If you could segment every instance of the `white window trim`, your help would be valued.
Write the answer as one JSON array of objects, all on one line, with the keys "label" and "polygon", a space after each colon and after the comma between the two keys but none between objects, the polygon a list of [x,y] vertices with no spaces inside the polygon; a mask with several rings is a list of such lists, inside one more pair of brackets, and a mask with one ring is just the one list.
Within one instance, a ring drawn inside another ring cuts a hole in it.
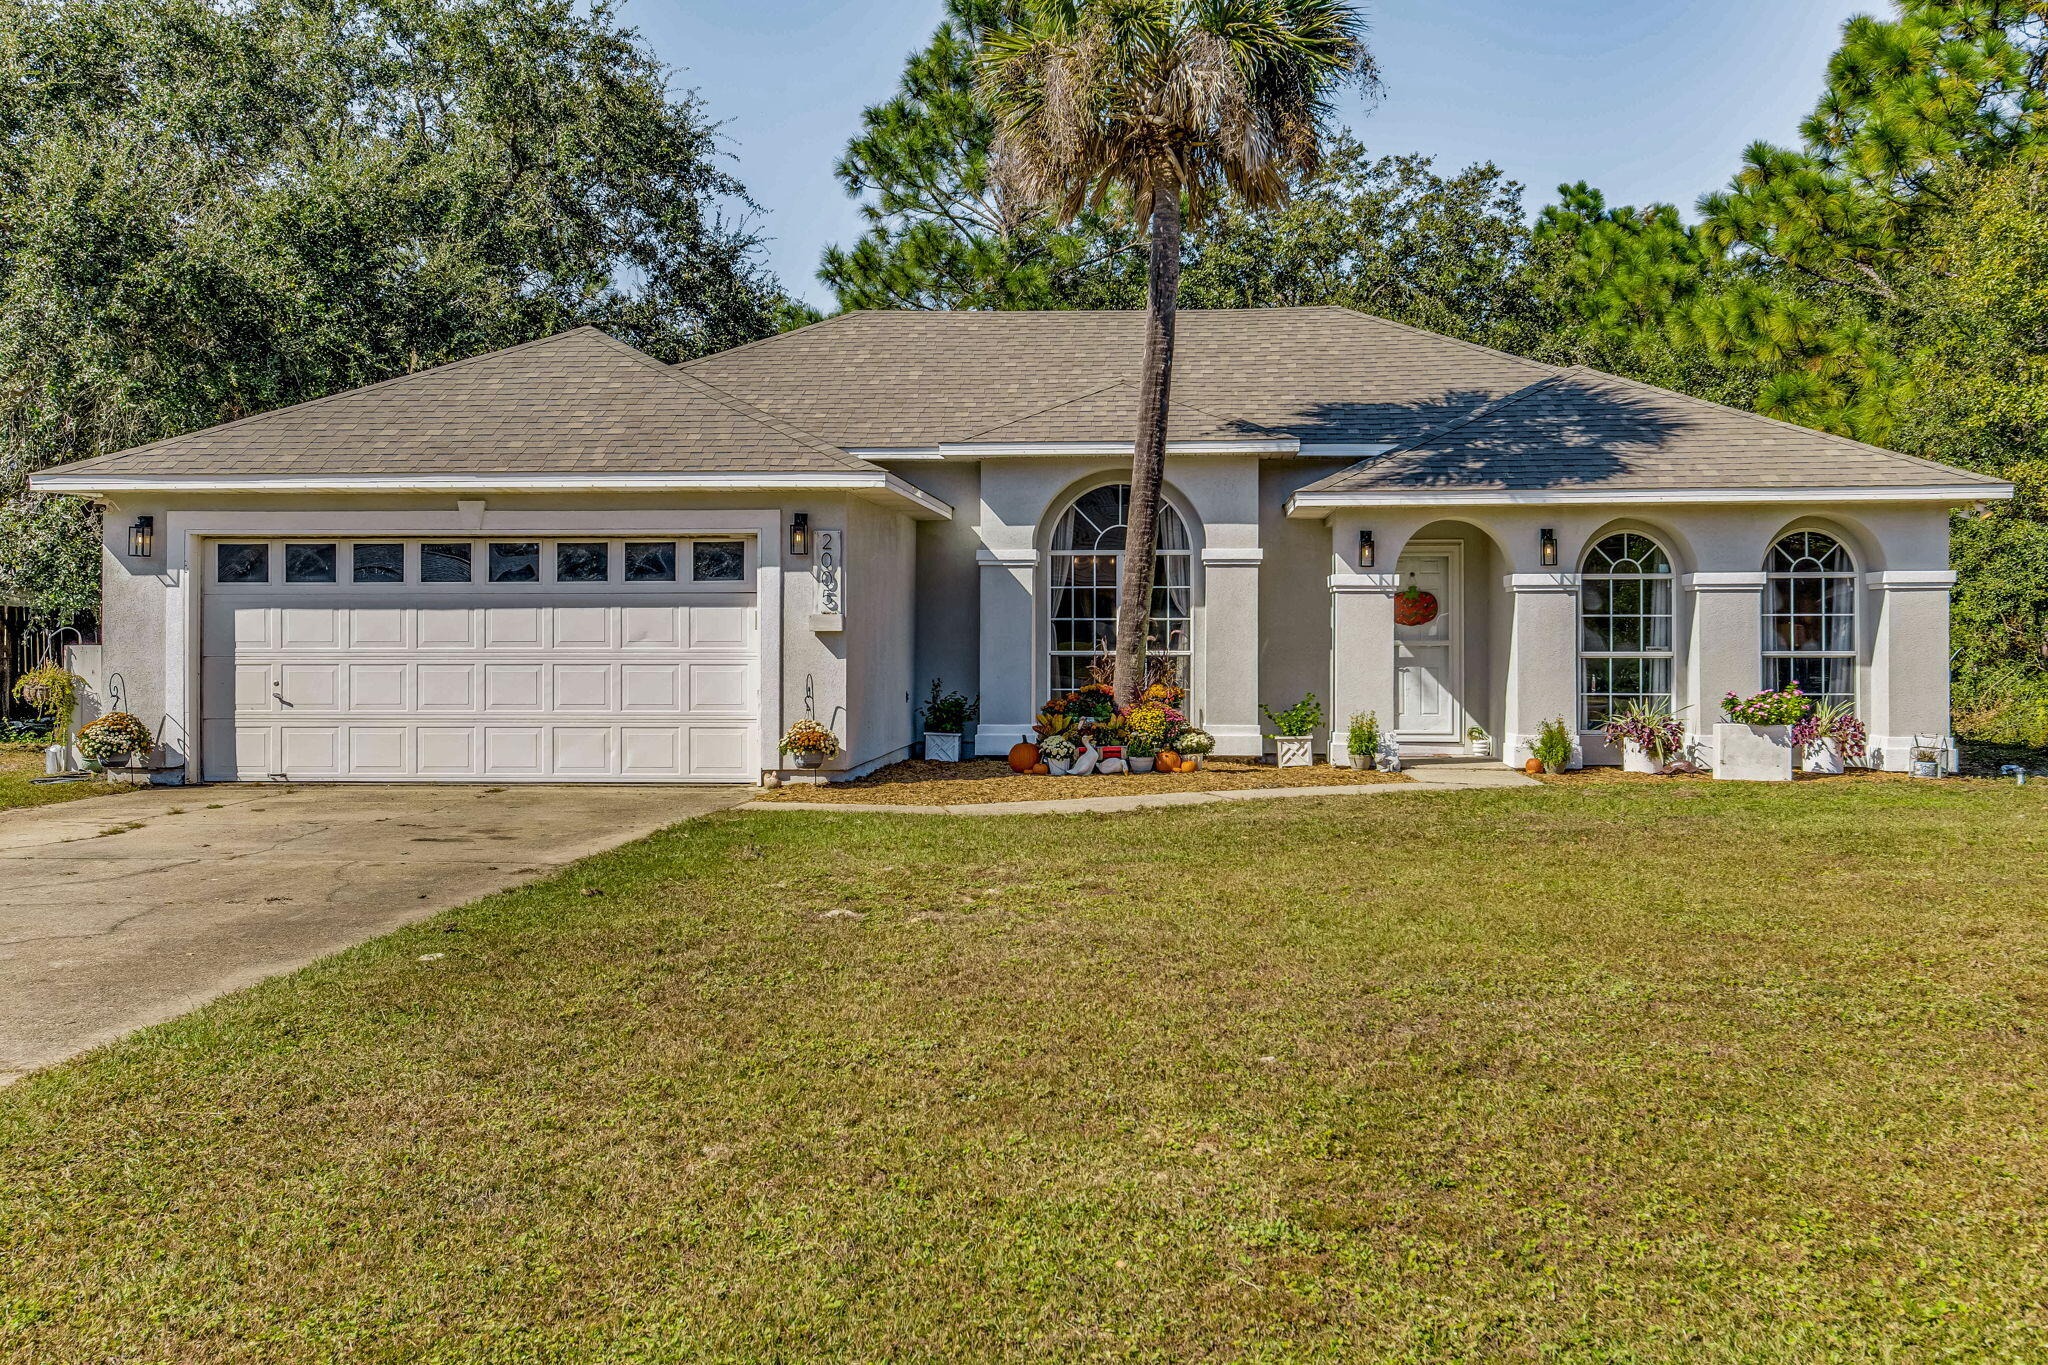
[{"label": "white window trim", "polygon": [[[1666,543],[1647,532],[1625,529],[1606,534],[1586,547],[1577,576],[1581,589],[1576,612],[1577,677],[1574,684],[1578,700],[1577,727],[1580,733],[1591,733],[1599,728],[1591,723],[1587,708],[1586,675],[1586,660],[1663,660],[1669,664],[1668,689],[1663,695],[1667,708],[1676,713],[1679,690],[1678,672],[1679,576],[1672,566],[1662,573],[1619,574],[1588,569],[1586,563],[1596,549],[1610,539],[1632,535],[1654,545],[1669,567],[1675,563]],[[1584,589],[1596,580],[1612,583],[1618,580],[1643,583],[1660,581],[1670,584],[1668,620],[1670,644],[1664,650],[1589,651],[1585,649],[1587,607]],[[1611,698],[1617,695],[1647,696],[1652,694],[1615,694],[1599,694]]]},{"label": "white window trim", "polygon": [[[1054,600],[1058,588],[1054,578],[1056,561],[1062,556],[1085,557],[1103,553],[1052,549],[1061,524],[1080,500],[1104,487],[1129,486],[1126,478],[1114,477],[1085,488],[1059,501],[1045,523],[1045,552],[1033,550],[999,558],[985,548],[977,554],[992,556],[982,563],[1040,564],[1041,605],[1034,606],[1035,624],[1045,629],[1044,648],[1036,650],[1037,694],[1048,697],[1052,692],[1053,659],[1082,657],[1074,651],[1060,651],[1053,648]],[[1189,607],[1186,626],[1189,644],[1184,650],[1160,650],[1163,656],[1186,659],[1184,684],[1190,703],[1195,695],[1200,657],[1196,628],[1196,607],[1200,599],[1198,576],[1205,561],[1194,528],[1194,519],[1161,490],[1160,506],[1177,516],[1189,548],[1184,551],[1163,551],[1158,553],[1182,555],[1188,560]],[[1120,604],[1122,551],[1114,551],[1117,563],[1115,591]],[[1086,657],[1099,657],[1100,650]]]},{"label": "white window trim", "polygon": [[[1861,651],[1863,632],[1863,607],[1859,590],[1865,583],[1854,548],[1843,535],[1823,525],[1796,525],[1773,537],[1766,549],[1763,590],[1759,600],[1760,688],[1772,688],[1773,659],[1846,659],[1849,670],[1847,693],[1826,694],[1847,697],[1851,706],[1860,709],[1864,671]],[[1834,579],[1848,584],[1850,642],[1847,650],[1785,650],[1772,648],[1771,585],[1778,580],[1795,580],[1801,578]],[[1802,573],[1770,569],[1770,563],[1786,539],[1805,534],[1825,536],[1837,546],[1848,562],[1848,569]]]}]

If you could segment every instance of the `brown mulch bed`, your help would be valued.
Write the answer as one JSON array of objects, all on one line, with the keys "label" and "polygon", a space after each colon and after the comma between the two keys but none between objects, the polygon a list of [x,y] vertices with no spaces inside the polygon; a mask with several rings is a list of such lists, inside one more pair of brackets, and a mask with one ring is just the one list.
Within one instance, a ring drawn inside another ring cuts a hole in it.
[{"label": "brown mulch bed", "polygon": [[944,805],[1050,800],[1224,790],[1383,784],[1409,781],[1401,775],[1366,772],[1326,764],[1282,769],[1245,759],[1211,758],[1199,772],[1072,776],[1018,775],[1002,760],[975,760],[954,764],[911,761],[894,764],[849,783],[787,786],[760,794],[764,801],[841,802],[916,805]]}]

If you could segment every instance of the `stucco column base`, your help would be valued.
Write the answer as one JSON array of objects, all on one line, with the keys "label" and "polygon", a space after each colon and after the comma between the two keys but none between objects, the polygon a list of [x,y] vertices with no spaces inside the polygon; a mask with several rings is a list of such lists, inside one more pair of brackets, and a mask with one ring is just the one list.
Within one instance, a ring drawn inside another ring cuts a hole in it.
[{"label": "stucco column base", "polygon": [[1573,737],[1572,769],[1583,766],[1584,756],[1578,737],[1577,630],[1579,575],[1559,572],[1507,574],[1503,584],[1513,596],[1513,624],[1506,693],[1506,722],[1501,740],[1501,761],[1519,768],[1532,756],[1544,721],[1562,717]]},{"label": "stucco column base", "polygon": [[1722,760],[1715,734],[1722,717],[1721,701],[1730,692],[1747,697],[1762,688],[1762,604],[1767,576],[1760,572],[1688,573],[1680,582],[1691,598],[1691,618],[1686,691],[1679,699],[1688,728],[1709,766],[1718,769]]},{"label": "stucco column base", "polygon": [[1255,756],[1262,752],[1258,689],[1260,648],[1259,577],[1263,551],[1255,548],[1212,547],[1201,552],[1203,587],[1200,629],[1197,634],[1198,674],[1193,680],[1196,709],[1191,717],[1216,739],[1218,755]]},{"label": "stucco column base", "polygon": [[1332,682],[1328,717],[1329,733],[1328,752],[1333,761],[1348,761],[1348,728],[1354,714],[1377,713],[1383,733],[1391,735],[1395,727],[1397,705],[1395,659],[1394,598],[1402,583],[1396,572],[1365,572],[1330,575],[1327,580],[1332,616]]},{"label": "stucco column base", "polygon": [[[1030,736],[1040,698],[1034,695],[1036,668],[1033,587],[1040,555],[1034,547],[982,547],[976,554],[980,571],[979,638],[980,721],[971,734],[975,756],[1003,756],[1022,736]],[[920,687],[929,687],[929,680],[920,680]]]},{"label": "stucco column base", "polygon": [[1945,771],[1952,771],[1954,743],[1951,734],[1949,653],[1950,594],[1957,576],[1942,569],[1873,571],[1864,575],[1875,617],[1867,696],[1870,751],[1866,762],[1889,771],[1910,771],[1912,749],[1920,743],[1940,751]]}]

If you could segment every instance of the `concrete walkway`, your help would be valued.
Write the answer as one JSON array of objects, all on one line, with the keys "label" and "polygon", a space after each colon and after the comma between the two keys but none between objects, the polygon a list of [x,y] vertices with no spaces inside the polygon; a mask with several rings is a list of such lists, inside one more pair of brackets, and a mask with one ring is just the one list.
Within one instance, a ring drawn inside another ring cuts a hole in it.
[{"label": "concrete walkway", "polygon": [[174,1017],[210,999],[677,822],[744,801],[752,788],[464,786],[236,786],[161,788],[0,814],[0,1084],[141,1027]]},{"label": "concrete walkway", "polygon": [[1258,800],[1373,796],[1436,791],[1543,786],[1525,775],[1492,760],[1417,760],[1403,769],[1411,781],[1381,784],[1212,790],[1053,800],[925,805],[844,802],[750,801],[739,808],[748,811],[796,811],[978,816],[1108,813]]}]

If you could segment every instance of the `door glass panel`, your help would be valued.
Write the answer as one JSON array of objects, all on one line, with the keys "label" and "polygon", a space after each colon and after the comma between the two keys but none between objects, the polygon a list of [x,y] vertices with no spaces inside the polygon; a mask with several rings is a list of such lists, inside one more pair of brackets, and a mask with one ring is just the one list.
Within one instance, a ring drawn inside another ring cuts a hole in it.
[{"label": "door glass panel", "polygon": [[536,582],[538,578],[539,547],[537,543],[491,543],[489,550],[489,581],[495,583],[519,583]]},{"label": "door glass panel", "polygon": [[467,542],[422,544],[420,581],[432,583],[468,583],[472,581],[472,546]]},{"label": "door glass panel", "polygon": [[269,582],[268,565],[269,545],[262,543],[221,543],[216,548],[217,581],[224,584],[260,584]]},{"label": "door glass panel", "polygon": [[291,583],[333,583],[336,579],[336,546],[332,544],[308,544],[290,543],[285,546],[286,582]]},{"label": "door glass panel", "polygon": [[625,574],[627,582],[675,582],[677,577],[676,550],[673,542],[628,542],[625,546]]},{"label": "door glass panel", "polygon": [[608,577],[608,544],[601,542],[585,543],[557,543],[556,548],[556,581],[561,582],[604,582]]},{"label": "door glass panel", "polygon": [[731,540],[700,540],[691,542],[693,582],[744,582],[744,542]]},{"label": "door glass panel", "polygon": [[396,583],[404,580],[404,545],[397,543],[354,544],[351,554],[353,581],[359,583]]}]

